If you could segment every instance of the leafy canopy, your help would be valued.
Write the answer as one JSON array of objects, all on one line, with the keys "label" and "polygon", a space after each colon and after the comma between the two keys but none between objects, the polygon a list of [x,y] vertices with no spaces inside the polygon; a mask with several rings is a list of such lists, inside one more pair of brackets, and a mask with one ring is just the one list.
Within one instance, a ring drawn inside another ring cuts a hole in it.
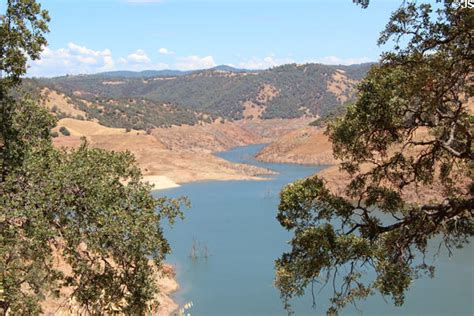
[{"label": "leafy canopy", "polygon": [[[352,178],[342,196],[331,192],[324,181],[316,176],[289,185],[281,193],[278,218],[282,226],[294,233],[291,243],[291,251],[282,255],[276,262],[276,283],[287,308],[292,297],[302,295],[309,286],[316,282],[327,283],[330,279],[334,290],[328,314],[335,314],[348,303],[353,303],[377,292],[391,297],[396,305],[403,304],[406,292],[413,280],[425,273],[433,275],[435,267],[425,262],[424,258],[429,240],[439,237],[447,248],[459,247],[468,242],[474,231],[473,211],[474,204],[472,124],[473,70],[473,47],[474,13],[473,9],[462,9],[454,1],[446,1],[435,11],[430,4],[407,2],[394,12],[379,40],[379,44],[386,44],[393,39],[393,50],[383,54],[379,64],[373,67],[360,85],[358,100],[348,108],[345,116],[331,121],[327,131],[332,142],[335,157],[342,160],[341,169]],[[407,199],[407,194],[431,186],[436,193],[424,200],[419,195],[416,201]],[[370,269],[376,274],[372,279],[365,273]]]},{"label": "leafy canopy", "polygon": [[46,43],[44,35],[47,30],[48,15],[35,0],[8,0],[6,12],[0,23],[0,70],[4,76],[0,79],[0,164],[1,168],[0,189],[0,312],[15,315],[36,315],[41,313],[41,303],[45,298],[67,293],[70,302],[83,313],[100,314],[116,312],[137,315],[142,315],[158,308],[156,278],[166,254],[170,253],[170,247],[163,234],[161,223],[167,218],[172,224],[177,216],[182,216],[180,208],[185,199],[152,198],[150,191],[152,186],[141,182],[141,174],[131,153],[117,153],[91,148],[85,143],[77,149],[69,151],[54,149],[49,131],[55,126],[55,118],[35,100],[19,91],[21,76],[26,74],[26,60],[39,58],[42,48]]}]

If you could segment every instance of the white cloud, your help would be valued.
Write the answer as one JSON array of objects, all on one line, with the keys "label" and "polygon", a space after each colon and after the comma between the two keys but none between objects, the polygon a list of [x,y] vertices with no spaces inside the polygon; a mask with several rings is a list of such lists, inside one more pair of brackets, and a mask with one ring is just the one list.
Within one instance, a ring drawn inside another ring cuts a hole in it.
[{"label": "white cloud", "polygon": [[67,48],[53,49],[46,47],[42,53],[40,60],[30,61],[29,66],[28,75],[33,76],[53,76],[69,74],[75,74],[94,73],[112,70],[115,69],[115,63],[110,50],[109,49],[99,50],[94,50],[71,42],[67,46]]},{"label": "white cloud", "polygon": [[181,57],[177,58],[178,62],[176,64],[177,69],[184,70],[188,70],[205,69],[210,68],[216,66],[216,64],[213,57],[212,56],[208,56],[202,57],[195,55],[191,55],[193,56]]},{"label": "white cloud", "polygon": [[310,62],[314,62],[332,65],[347,65],[365,63],[374,61],[367,57],[353,58],[342,58],[335,56],[326,56],[312,61]]},{"label": "white cloud", "polygon": [[117,63],[120,69],[124,69],[134,71],[151,70],[170,69],[169,64],[161,62],[156,63],[151,60],[144,50],[139,49],[134,52],[130,54],[126,57],[122,57],[117,59]]},{"label": "white cloud", "polygon": [[111,70],[115,68],[115,63],[112,57],[113,56],[104,56],[104,68],[109,69]]},{"label": "white cloud", "polygon": [[74,55],[81,55],[96,56],[96,57],[100,56],[104,56],[111,55],[111,51],[108,49],[106,49],[102,51],[97,51],[87,48],[88,47],[78,45],[74,43],[70,42],[68,45],[68,49],[71,54]]},{"label": "white cloud", "polygon": [[156,70],[169,69],[170,69],[170,68],[169,64],[160,62],[158,63],[153,65],[152,69]]},{"label": "white cloud", "polygon": [[166,48],[159,48],[158,52],[163,55],[170,55],[174,54],[174,52]]},{"label": "white cloud", "polygon": [[251,69],[267,69],[273,67],[295,62],[293,59],[289,58],[278,58],[273,55],[272,55],[262,58],[255,58],[255,57],[245,61],[238,63],[238,67],[240,68]]},{"label": "white cloud", "polygon": [[236,65],[231,65],[235,67],[243,68],[248,69],[266,69],[286,64],[295,63],[301,64],[308,63],[319,63],[331,65],[347,65],[365,63],[374,61],[367,57],[357,58],[342,58],[335,56],[327,56],[320,58],[308,60],[297,61],[291,58],[284,57],[284,58],[277,57],[273,55],[268,56],[263,58],[256,58],[256,57],[240,62]]},{"label": "white cloud", "polygon": [[133,53],[127,56],[127,62],[137,64],[147,64],[151,62],[151,60],[148,56],[143,50],[139,49]]},{"label": "white cloud", "polygon": [[[41,59],[36,61],[30,61],[30,67],[28,71],[28,76],[43,76],[48,77],[69,74],[88,74],[121,69],[136,71],[155,69],[170,69],[191,70],[204,69],[215,67],[216,63],[213,56],[203,56],[193,55],[181,57],[172,57],[174,61],[169,64],[158,61],[151,60],[144,50],[138,49],[126,56],[119,58],[113,58],[112,52],[108,49],[96,50],[71,42],[64,48],[55,49],[45,48],[41,55]],[[270,55],[262,58],[255,57],[233,64],[229,64],[230,66],[249,69],[265,69],[290,63],[320,63],[338,65],[336,64],[347,65],[374,61],[367,57],[357,58],[342,58],[335,56],[328,56],[309,60],[297,61],[289,57],[278,57],[274,55]],[[175,53],[167,48],[159,48],[158,53],[165,55],[171,55]]]}]

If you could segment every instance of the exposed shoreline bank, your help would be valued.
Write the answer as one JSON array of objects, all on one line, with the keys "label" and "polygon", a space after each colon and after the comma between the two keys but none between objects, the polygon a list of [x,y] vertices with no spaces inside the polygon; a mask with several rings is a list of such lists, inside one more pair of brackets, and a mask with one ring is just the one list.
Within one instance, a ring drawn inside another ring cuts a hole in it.
[{"label": "exposed shoreline bank", "polygon": [[164,264],[163,269],[162,277],[157,280],[158,286],[160,291],[158,295],[158,300],[160,304],[158,312],[152,315],[156,316],[170,316],[179,309],[179,304],[174,300],[172,296],[178,291],[179,291],[180,287],[176,279],[176,272],[174,268],[169,264]]},{"label": "exposed shoreline bank", "polygon": [[167,176],[155,175],[145,175],[147,176],[143,176],[143,182],[147,182],[153,186],[152,190],[160,190],[179,187],[181,186],[175,182],[168,177]]}]

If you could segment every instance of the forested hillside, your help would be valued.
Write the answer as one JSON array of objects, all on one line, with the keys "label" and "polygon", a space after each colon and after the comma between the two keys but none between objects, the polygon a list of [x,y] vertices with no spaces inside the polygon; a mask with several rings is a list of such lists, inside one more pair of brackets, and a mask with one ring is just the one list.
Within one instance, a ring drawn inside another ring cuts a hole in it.
[{"label": "forested hillside", "polygon": [[151,71],[137,73],[131,72],[116,72],[91,75],[69,76],[52,78],[32,79],[27,83],[37,89],[45,87],[65,94],[76,108],[87,113],[87,119],[95,119],[107,126],[143,129],[184,124],[193,124],[220,119],[232,120],[245,119],[295,118],[305,116],[324,116],[334,108],[353,101],[355,84],[365,76],[371,65],[365,64],[346,66],[333,66],[318,64],[307,64],[303,65],[289,64],[262,71],[254,71],[221,66],[212,69],[191,72]]}]

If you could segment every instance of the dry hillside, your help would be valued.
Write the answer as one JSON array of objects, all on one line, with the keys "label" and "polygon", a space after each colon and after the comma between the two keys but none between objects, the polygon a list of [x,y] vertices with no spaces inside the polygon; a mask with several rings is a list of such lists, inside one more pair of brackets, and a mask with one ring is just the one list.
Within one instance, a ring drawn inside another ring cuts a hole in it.
[{"label": "dry hillside", "polygon": [[63,125],[71,132],[71,136],[60,136],[54,139],[55,145],[59,147],[77,147],[81,142],[81,137],[85,137],[91,146],[104,149],[118,151],[128,150],[134,154],[147,180],[155,184],[157,188],[173,187],[178,183],[206,180],[232,180],[261,179],[260,175],[267,175],[273,173],[268,170],[248,165],[232,163],[213,155],[213,152],[226,150],[233,147],[269,141],[271,135],[276,136],[286,133],[290,129],[298,128],[307,124],[307,120],[272,120],[259,123],[254,121],[250,122],[242,121],[236,122],[216,123],[201,125],[154,129],[150,135],[142,131],[135,131],[127,132],[123,129],[112,128],[106,127],[94,122],[66,118],[59,121],[56,130]]},{"label": "dry hillside", "polygon": [[262,142],[259,136],[231,122],[222,123],[216,122],[211,124],[188,126],[190,125],[175,126],[168,128],[159,128],[152,131],[153,136],[165,145],[166,149],[174,151],[199,152],[204,152],[209,153],[223,151],[233,147]]},{"label": "dry hillside", "polygon": [[[321,171],[318,175],[324,178],[327,182],[328,187],[335,192],[340,194],[344,194],[344,189],[351,179],[347,174],[339,169],[338,161],[333,158],[332,153],[332,146],[328,138],[324,133],[324,129],[310,126],[291,131],[284,135],[278,138],[259,152],[256,157],[258,160],[271,162],[325,165],[325,164],[334,165]],[[431,187],[425,186],[420,187],[410,186],[403,191],[404,198],[411,202],[428,202],[433,199],[440,197],[439,187],[440,183],[434,183]],[[431,136],[426,128],[420,128],[415,135],[415,139],[420,140],[429,140]],[[472,113],[474,113],[474,99],[470,99],[466,104],[466,108]],[[469,179],[460,178],[458,185],[463,188]],[[368,171],[371,166],[365,164],[362,168],[362,172]],[[411,148],[410,154],[415,154],[418,152]],[[392,151],[397,150],[396,146]]]},{"label": "dry hillside", "polygon": [[212,153],[227,150],[231,148],[244,145],[270,142],[290,131],[306,126],[310,120],[308,119],[271,119],[269,120],[243,120],[223,123],[217,122],[210,124],[196,125],[192,126],[186,125],[178,126],[174,126],[170,128],[160,128],[152,130],[152,135],[165,145],[166,149],[175,151],[198,152]]},{"label": "dry hillside", "polygon": [[[440,192],[441,184],[438,179],[432,185],[428,186],[425,185],[421,186],[410,185],[405,188],[402,195],[407,201],[415,203],[428,203],[434,200],[439,200],[442,196],[442,192]],[[335,165],[328,168],[319,173],[327,182],[328,186],[332,191],[340,194],[344,194],[344,189],[351,179],[347,174],[339,169],[339,166]],[[428,129],[424,128],[419,128],[415,134],[414,139],[420,141],[426,141],[432,139],[432,136],[428,133]],[[456,186],[462,191],[466,190],[469,180],[461,171],[461,175],[457,180]],[[474,113],[474,99],[471,97],[465,105],[466,109],[472,114]],[[408,154],[413,155],[419,154],[421,148],[417,149],[410,147]],[[374,166],[367,165],[363,165],[360,172],[365,172]],[[398,149],[396,147],[392,148],[392,152]]]},{"label": "dry hillside", "polygon": [[323,165],[336,163],[336,161],[333,157],[332,152],[332,146],[327,137],[324,133],[324,129],[310,126],[292,131],[280,137],[257,154],[256,158],[261,161],[270,162],[287,163],[310,164]]},{"label": "dry hillside", "polygon": [[[150,177],[145,178],[151,182],[155,182],[158,188],[160,185],[160,179],[163,181],[169,181],[165,177],[171,179],[170,183],[172,187],[173,182],[178,183],[206,180],[230,180],[259,179],[259,175],[270,174],[268,170],[246,165],[232,163],[208,153],[202,152],[195,152],[172,150],[166,149],[164,144],[163,144],[153,136],[144,134],[135,134],[132,132],[127,134],[91,135],[86,136],[87,140],[91,146],[104,149],[118,151],[128,150],[134,154],[145,176],[163,176],[162,178]],[[81,138],[77,136],[61,136],[54,139],[55,145],[59,147],[77,147],[81,142]]]},{"label": "dry hillside", "polygon": [[51,90],[45,87],[41,92],[41,94],[45,99],[43,104],[55,114],[62,113],[68,116],[75,117],[86,117],[86,113],[80,110],[74,105],[70,99],[63,94],[56,92],[58,91]]},{"label": "dry hillside", "polygon": [[[37,85],[53,87],[62,93],[92,102],[99,102],[114,99],[121,103],[109,109],[106,105],[102,112],[92,110],[88,111],[81,105],[82,109],[106,125],[116,127],[128,127],[136,129],[145,129],[168,126],[178,123],[193,125],[197,123],[201,114],[212,115],[214,119],[218,117],[228,120],[314,117],[327,115],[336,106],[352,100],[354,83],[361,80],[372,64],[365,64],[346,66],[308,63],[303,65],[288,64],[261,71],[238,70],[233,68],[200,70],[189,72],[161,72],[147,73],[116,72],[104,74],[73,76],[42,79],[32,83]],[[158,105],[156,116],[151,116],[155,111],[149,108],[145,110],[140,106],[127,107],[126,99],[137,99]],[[173,114],[158,107],[165,102],[175,106]],[[137,120],[137,111],[147,115]]]},{"label": "dry hillside", "polygon": [[[217,123],[189,126],[185,125],[154,129],[151,133],[134,130],[127,133],[126,129],[106,127],[97,122],[70,118],[59,119],[57,126],[52,130],[57,132],[62,127],[66,127],[72,136],[65,136],[59,133],[59,137],[54,138],[54,144],[59,147],[68,147],[73,148],[79,146],[83,136],[93,147],[116,151],[123,151],[128,150],[134,154],[145,176],[145,180],[155,184],[156,188],[174,187],[179,183],[204,180],[229,180],[260,179],[260,175],[272,173],[270,171],[252,166],[232,163],[212,155],[213,152],[222,151],[238,146],[263,142],[266,138],[250,130],[242,123]],[[72,106],[64,95],[48,90],[47,94],[54,103],[64,113],[75,109],[67,106]],[[306,123],[297,123],[290,120],[290,126],[299,127]],[[52,102],[45,105],[52,109]],[[275,126],[275,131],[281,128]]]},{"label": "dry hillside", "polygon": [[261,119],[262,115],[266,109],[266,104],[279,94],[279,92],[273,85],[267,84],[263,84],[260,88],[255,101],[250,100],[246,100],[246,101],[242,103],[243,108],[243,117],[246,119]]},{"label": "dry hillside", "polygon": [[[333,165],[318,173],[319,176],[325,179],[328,187],[335,193],[344,195],[345,189],[351,178],[348,174],[340,170],[338,163],[332,156],[332,146],[323,129],[312,127],[307,127],[290,132],[279,138],[259,152],[256,157],[258,160],[272,162],[309,164],[324,165]],[[433,185],[416,187],[413,185],[406,188],[403,193],[404,198],[408,201],[413,202],[428,202],[433,199],[440,198],[439,183],[434,183]],[[426,140],[429,136],[426,129],[420,129],[417,133],[416,138]],[[360,171],[365,172],[370,170],[371,166],[367,165],[363,165]],[[460,179],[459,185],[462,187],[467,179]]]},{"label": "dry hillside", "polygon": [[270,143],[290,132],[308,126],[309,123],[315,119],[309,118],[299,118],[297,119],[276,119],[254,120],[241,120],[233,122],[234,124],[251,132],[259,137],[261,143]]},{"label": "dry hillside", "polygon": [[338,68],[333,74],[331,78],[327,83],[327,90],[334,94],[339,102],[343,103],[349,100],[350,96],[354,94],[356,85],[359,82],[356,80],[350,79],[346,76],[346,72]]},{"label": "dry hillside", "polygon": [[[52,130],[58,132],[60,127],[66,127],[70,132],[72,136],[80,136],[103,135],[121,135],[126,134],[126,130],[119,128],[112,128],[103,126],[96,122],[90,121],[80,120],[70,118],[66,118],[58,120],[57,127]],[[145,133],[142,131],[138,133]]]}]

